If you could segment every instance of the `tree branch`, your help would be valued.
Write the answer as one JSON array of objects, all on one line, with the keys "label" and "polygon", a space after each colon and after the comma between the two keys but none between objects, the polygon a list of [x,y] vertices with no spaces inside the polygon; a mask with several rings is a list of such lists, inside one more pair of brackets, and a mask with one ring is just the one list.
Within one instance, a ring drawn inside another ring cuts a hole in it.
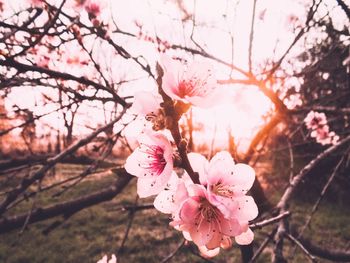
[{"label": "tree branch", "polygon": [[[120,193],[130,181],[134,177],[129,174],[123,169],[119,169],[118,174],[119,178],[114,184],[106,189],[94,192],[94,193],[80,197],[76,199],[60,203],[51,206],[40,208],[35,208],[31,213],[30,221],[27,223],[30,224],[41,221],[58,216],[67,214],[71,215],[80,211],[86,208],[112,199]],[[0,219],[0,233],[5,233],[10,231],[22,227],[28,216],[28,213],[12,216]]]}]

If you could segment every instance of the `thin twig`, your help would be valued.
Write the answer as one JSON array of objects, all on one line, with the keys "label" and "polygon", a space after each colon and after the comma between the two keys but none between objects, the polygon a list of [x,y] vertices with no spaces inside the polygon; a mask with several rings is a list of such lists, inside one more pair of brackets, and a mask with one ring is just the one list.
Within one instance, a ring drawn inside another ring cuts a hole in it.
[{"label": "thin twig", "polygon": [[346,159],[347,155],[345,154],[338,163],[334,169],[333,172],[329,178],[327,182],[323,188],[321,192],[310,213],[306,222],[303,226],[298,235],[298,238],[300,238],[303,234],[308,225],[310,224],[312,217],[317,210],[319,205],[325,194],[335,177],[344,160]]},{"label": "thin twig", "polygon": [[175,249],[174,251],[173,251],[166,257],[161,261],[161,263],[165,263],[167,262],[174,257],[177,252],[183,247],[186,241],[184,238],[180,243]]},{"label": "thin twig", "polygon": [[258,258],[261,254],[270,241],[271,241],[277,230],[277,228],[275,228],[265,239],[260,246],[256,251],[253,256],[249,262],[250,263],[254,263]]},{"label": "thin twig", "polygon": [[261,221],[253,224],[250,224],[249,226],[252,230],[257,229],[261,229],[263,227],[277,222],[280,221],[280,220],[290,216],[291,213],[289,211],[285,211],[287,212],[282,213],[277,216]]},{"label": "thin twig", "polygon": [[[126,243],[129,233],[130,230],[132,225],[135,214],[135,210],[129,210],[129,218],[128,222],[123,239],[119,248],[117,252],[117,256],[123,251],[125,243]],[[134,206],[136,206],[138,201],[138,196],[136,196],[134,204]]]},{"label": "thin twig", "polygon": [[286,237],[299,247],[312,262],[317,262],[316,258],[299,242],[300,241],[291,235],[292,234],[286,233]]}]

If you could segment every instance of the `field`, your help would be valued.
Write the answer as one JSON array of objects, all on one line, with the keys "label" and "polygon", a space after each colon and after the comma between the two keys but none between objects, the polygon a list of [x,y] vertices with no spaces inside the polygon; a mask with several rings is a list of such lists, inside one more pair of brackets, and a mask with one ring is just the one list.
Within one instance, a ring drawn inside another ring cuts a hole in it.
[{"label": "field", "polygon": [[[65,262],[69,263],[86,262],[95,262],[105,254],[116,254],[119,262],[160,262],[177,248],[182,241],[182,235],[168,226],[169,221],[166,215],[162,215],[154,209],[148,209],[135,212],[133,217],[121,207],[135,204],[136,196],[134,179],[123,192],[113,200],[92,207],[74,215],[50,231],[48,227],[58,220],[57,218],[31,225],[25,230],[17,230],[1,236],[0,241],[0,262],[9,263],[54,263]],[[304,235],[308,237],[312,236],[315,242],[325,247],[333,247],[337,244],[342,244],[341,250],[350,247],[350,226],[349,221],[350,207],[342,207],[330,202],[324,201],[315,216],[311,226]],[[68,200],[76,196],[82,195],[107,186],[116,179],[116,175],[109,173],[94,175],[91,179],[83,181],[73,189],[64,193],[59,200]],[[169,262],[205,262],[205,260],[197,255],[193,246],[185,244]],[[310,202],[298,200],[292,206],[292,221],[301,226],[305,220],[304,215],[313,206]],[[231,250],[222,251],[218,257],[211,260],[214,262],[239,262],[240,254],[236,244]],[[79,172],[84,167],[74,166],[60,166],[55,173],[70,176]],[[52,195],[58,190],[54,190],[37,197],[36,204],[38,206],[50,203],[55,199]],[[267,227],[256,232],[256,243],[260,243],[272,227]],[[271,247],[266,249],[258,262],[270,262]],[[291,262],[308,262],[304,255],[297,249],[297,254]],[[124,238],[130,219],[132,219],[132,224],[123,249],[119,249]],[[287,256],[294,253],[294,248],[286,241]],[[28,202],[17,208],[19,210],[28,209],[32,204]],[[138,204],[150,204],[152,199],[138,200]]]}]

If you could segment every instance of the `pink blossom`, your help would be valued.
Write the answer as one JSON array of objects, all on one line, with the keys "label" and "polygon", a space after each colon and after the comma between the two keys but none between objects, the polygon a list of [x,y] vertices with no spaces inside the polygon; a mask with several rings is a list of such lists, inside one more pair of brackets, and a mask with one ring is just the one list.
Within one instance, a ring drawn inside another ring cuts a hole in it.
[{"label": "pink blossom", "polygon": [[133,115],[137,115],[133,119],[126,127],[124,131],[125,136],[129,138],[135,138],[139,136],[144,130],[148,130],[152,129],[156,131],[165,129],[165,118],[164,113],[160,106],[162,99],[159,94],[153,92],[147,91],[139,91],[134,94],[134,101],[128,112]]},{"label": "pink blossom", "polygon": [[233,217],[242,222],[246,222],[252,220],[258,216],[258,209],[252,197],[245,195],[252,186],[255,179],[255,171],[248,165],[239,163],[235,164],[230,154],[225,151],[223,151],[216,154],[209,163],[202,155],[195,153],[190,153],[189,156],[190,161],[195,171],[199,173],[201,183],[207,186],[209,201],[222,211],[226,217]]},{"label": "pink blossom", "polygon": [[42,0],[29,0],[29,3],[34,7],[39,7],[39,8],[43,7],[44,3],[44,1]]},{"label": "pink blossom", "polygon": [[95,18],[100,15],[102,8],[104,8],[105,7],[101,5],[101,1],[95,0],[87,0],[84,5],[84,7],[88,14],[94,17]]},{"label": "pink blossom", "polygon": [[113,253],[110,260],[108,260],[108,256],[106,255],[103,256],[102,259],[98,260],[97,263],[117,263],[117,259],[115,255]]},{"label": "pink blossom", "polygon": [[235,240],[238,244],[243,245],[249,245],[252,241],[254,239],[254,235],[253,231],[250,228],[246,228],[248,229],[239,235],[235,237]]},{"label": "pink blossom", "polygon": [[72,55],[66,58],[66,62],[67,64],[76,65],[87,65],[88,63],[88,61],[86,60],[82,60],[81,55],[79,54],[77,55]]},{"label": "pink blossom", "polygon": [[76,7],[82,7],[86,4],[88,0],[74,0],[75,3],[74,3]]},{"label": "pink blossom", "polygon": [[331,137],[332,139],[331,140],[331,144],[335,145],[338,144],[340,137],[333,132],[330,133],[332,133]]},{"label": "pink blossom", "polygon": [[139,145],[131,155],[126,159],[125,168],[127,172],[138,177],[137,188],[138,195],[142,198],[157,194],[165,188],[170,179],[173,168],[173,150],[171,144],[165,135],[155,132],[147,131],[140,135],[138,141]]},{"label": "pink blossom", "polygon": [[145,91],[139,91],[134,93],[134,101],[130,109],[131,112],[138,115],[142,116],[153,115],[157,113],[157,112],[160,108],[160,104],[162,101],[162,99],[159,94],[153,93],[155,92]]},{"label": "pink blossom", "polygon": [[220,250],[220,248],[224,249],[228,249],[232,247],[232,241],[230,237],[226,237],[225,235],[222,240],[219,247],[213,249],[209,249],[205,246],[198,247],[199,250],[203,257],[204,256],[206,258],[211,258],[219,254]]},{"label": "pink blossom", "polygon": [[330,131],[325,114],[312,111],[307,115],[307,116],[304,121],[307,127],[307,128],[312,130],[310,136],[316,139],[316,141],[322,145],[324,145],[333,144],[333,145],[337,144],[339,140],[339,136],[334,133],[336,132]]},{"label": "pink blossom", "polygon": [[215,248],[213,249],[209,249],[205,246],[201,246],[197,248],[199,249],[201,255],[206,258],[210,258],[214,257],[218,255],[220,251],[220,247]]},{"label": "pink blossom", "polygon": [[204,246],[208,249],[211,250],[221,246],[222,241],[230,237],[238,236],[239,235],[246,231],[248,226],[239,222],[236,218],[226,218],[222,212],[214,205],[209,201],[208,194],[204,186],[192,184],[189,188],[189,196],[183,203],[179,212],[179,220],[174,220],[171,224],[189,235],[190,239],[199,247]]},{"label": "pink blossom", "polygon": [[311,133],[311,136],[316,138],[316,141],[322,145],[335,144],[338,142],[339,138],[333,131],[331,133],[329,130],[329,125],[328,127],[327,125],[323,127],[315,130]]},{"label": "pink blossom", "polygon": [[48,68],[49,67],[50,57],[49,57],[45,55],[38,57],[37,65],[40,67]]},{"label": "pink blossom", "polygon": [[157,196],[154,201],[154,205],[157,210],[163,213],[168,214],[172,214],[176,215],[181,207],[182,203],[188,198],[188,193],[185,185],[185,181],[181,178],[181,179],[177,176],[175,172],[173,172],[171,177],[164,190],[160,192]]},{"label": "pink blossom", "polygon": [[316,138],[317,142],[319,140],[321,140],[321,141],[326,139],[327,137],[328,139],[329,131],[329,126],[327,125],[323,125],[325,126],[318,127],[313,130],[312,131],[310,135],[311,137]]},{"label": "pink blossom", "polygon": [[312,111],[310,111],[304,120],[305,123],[308,129],[313,129],[311,130],[317,129],[327,124],[326,114]]},{"label": "pink blossom", "polygon": [[171,59],[163,54],[160,59],[160,60],[164,73],[162,80],[162,87],[165,93],[172,98],[187,103],[204,108],[212,106],[216,103],[219,97],[218,90],[216,87],[216,79],[215,79],[212,66],[207,63],[194,62],[186,68],[179,61]]},{"label": "pink blossom", "polygon": [[311,137],[315,138],[317,142],[323,145],[333,144],[333,145],[337,144],[339,140],[339,136],[335,134],[335,132],[329,130],[329,126],[327,125],[325,125],[316,129],[311,132]]}]

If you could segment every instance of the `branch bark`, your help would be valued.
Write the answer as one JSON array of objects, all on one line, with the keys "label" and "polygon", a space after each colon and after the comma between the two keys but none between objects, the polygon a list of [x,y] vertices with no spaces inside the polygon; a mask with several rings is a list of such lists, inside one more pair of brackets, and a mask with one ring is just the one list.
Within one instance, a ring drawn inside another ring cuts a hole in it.
[{"label": "branch bark", "polygon": [[32,184],[36,181],[41,179],[45,176],[46,172],[50,170],[55,164],[63,160],[67,156],[73,153],[81,147],[89,143],[94,138],[99,134],[104,131],[113,126],[116,122],[120,120],[126,110],[126,108],[122,111],[119,116],[111,122],[95,131],[88,136],[80,140],[65,150],[54,157],[50,159],[48,159],[46,164],[37,171],[30,177],[22,180],[21,184],[11,191],[0,204],[0,214],[3,214],[11,203],[16,200],[18,196],[22,193]]},{"label": "branch bark", "polygon": [[[70,216],[84,209],[102,202],[107,201],[112,199],[120,193],[127,185],[133,177],[133,176],[129,174],[123,169],[119,169],[118,174],[119,178],[113,185],[106,189],[94,192],[94,193],[72,200],[60,203],[50,206],[41,208],[37,208],[32,211],[30,219],[28,223],[29,224],[49,219],[57,216],[64,215],[62,216],[68,215]],[[6,233],[18,228],[21,228],[25,222],[27,217],[28,217],[28,213],[23,213],[23,214],[7,217],[0,220],[0,233]]]},{"label": "branch bark", "polygon": [[277,206],[277,208],[281,208],[285,207],[287,203],[290,199],[292,196],[296,188],[308,173],[317,165],[324,159],[329,156],[343,146],[350,142],[350,135],[345,138],[335,145],[330,147],[326,150],[320,154],[308,164],[295,176],[293,178],[288,187],[281,198]]}]

